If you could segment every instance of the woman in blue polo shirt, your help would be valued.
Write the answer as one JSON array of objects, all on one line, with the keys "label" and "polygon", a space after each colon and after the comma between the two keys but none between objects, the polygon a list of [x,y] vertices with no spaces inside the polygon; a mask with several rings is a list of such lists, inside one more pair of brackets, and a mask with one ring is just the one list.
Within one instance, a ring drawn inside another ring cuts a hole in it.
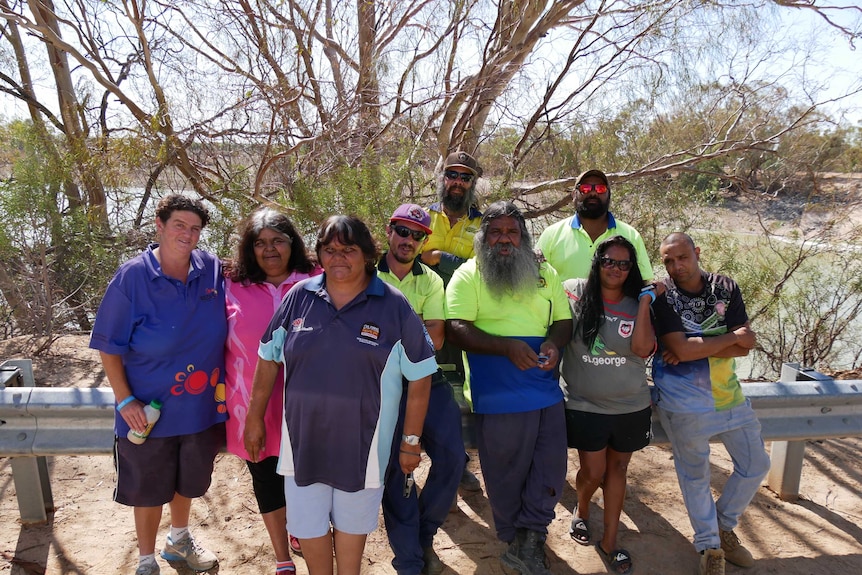
[{"label": "woman in blue polo shirt", "polygon": [[[204,495],[210,484],[214,459],[224,440],[224,342],[227,335],[222,267],[217,257],[196,248],[202,230],[210,216],[201,202],[181,195],[168,195],[158,203],[155,221],[160,243],[151,245],[142,253],[120,266],[107,289],[96,317],[89,347],[99,350],[104,369],[118,403],[115,418],[115,462],[118,480],[113,500],[133,507],[140,559],[135,575],[156,575],[161,571],[155,557],[155,545],[163,504],[170,504],[171,527],[161,556],[167,560],[184,561],[194,570],[208,570],[218,562],[215,554],[201,547],[187,530],[192,499]],[[144,407],[154,399],[162,403],[161,415],[145,443],[136,446],[125,437],[130,429],[142,432],[147,423]]]}]

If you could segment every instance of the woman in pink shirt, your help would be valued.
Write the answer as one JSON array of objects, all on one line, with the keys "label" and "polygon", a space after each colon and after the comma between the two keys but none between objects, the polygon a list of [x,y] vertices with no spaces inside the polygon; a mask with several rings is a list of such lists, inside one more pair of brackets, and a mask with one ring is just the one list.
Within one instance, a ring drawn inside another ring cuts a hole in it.
[{"label": "woman in pink shirt", "polygon": [[[247,414],[260,339],[285,294],[299,281],[320,274],[324,271],[308,256],[303,240],[287,216],[270,208],[262,208],[255,211],[241,226],[241,235],[231,278],[226,281],[226,303],[228,327],[225,355],[226,381],[226,404],[230,416],[226,424],[227,450],[246,460],[252,479],[255,496],[276,555],[276,573],[280,575],[296,572],[290,553],[291,547],[298,551],[298,542],[294,545],[286,530],[286,514],[283,477],[275,473],[280,441],[269,442],[256,464],[252,462],[243,444],[243,432]],[[280,439],[283,419],[283,377],[276,380],[280,387],[269,402],[265,418],[267,437]]]}]

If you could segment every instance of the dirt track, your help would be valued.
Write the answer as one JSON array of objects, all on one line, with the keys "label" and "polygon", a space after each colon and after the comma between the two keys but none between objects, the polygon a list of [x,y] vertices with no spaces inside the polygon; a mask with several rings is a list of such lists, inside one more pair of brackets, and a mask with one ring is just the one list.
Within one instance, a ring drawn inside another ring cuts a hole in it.
[{"label": "dirt track", "polygon": [[[759,561],[746,571],[729,565],[727,574],[833,575],[862,573],[862,438],[808,442],[799,503],[784,503],[762,486],[737,531]],[[89,457],[55,457],[48,460],[56,510],[47,526],[21,526],[18,516],[16,496],[9,459],[0,459],[0,571],[17,575],[132,573],[137,560],[131,511],[112,502],[113,476],[110,456]],[[636,574],[691,575],[697,572],[697,557],[690,543],[692,533],[681,500],[668,448],[651,446],[634,456],[629,473],[629,489],[622,520],[620,543],[633,554]],[[193,506],[192,527],[200,541],[217,552],[221,565],[210,572],[225,575],[271,573],[274,560],[264,528],[258,518],[245,465],[231,455],[220,455],[210,492]],[[505,573],[498,560],[504,545],[494,538],[489,505],[484,494],[461,496],[435,541],[435,547],[447,568],[445,573],[492,575]],[[594,548],[577,546],[567,536],[575,494],[576,452],[571,452],[567,487],[550,528],[548,547],[552,572],[559,575],[607,573]],[[95,353],[87,349],[85,336],[68,336],[53,344],[53,354],[35,361],[37,384],[88,387],[105,384]],[[363,575],[392,575],[391,556],[381,519],[380,528],[369,537]],[[720,490],[732,465],[723,449],[716,447],[713,458],[713,488]],[[601,491],[594,498],[591,525],[595,536],[601,535]],[[0,342],[0,358],[15,357],[20,342]],[[163,574],[192,574],[187,568],[160,561]],[[169,521],[166,513],[160,533],[163,538]],[[297,560],[299,574],[307,573],[301,559]],[[473,466],[481,480],[481,471],[474,461]],[[421,483],[426,467],[417,474]]]}]

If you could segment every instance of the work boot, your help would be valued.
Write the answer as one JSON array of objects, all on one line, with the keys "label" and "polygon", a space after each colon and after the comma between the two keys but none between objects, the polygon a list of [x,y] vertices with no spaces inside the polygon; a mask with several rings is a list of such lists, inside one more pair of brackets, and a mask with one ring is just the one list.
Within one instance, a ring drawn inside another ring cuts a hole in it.
[{"label": "work boot", "polygon": [[699,575],[725,575],[725,560],[724,551],[721,549],[707,549],[701,552]]},{"label": "work boot", "polygon": [[421,570],[422,575],[439,575],[442,573],[444,566],[432,546],[430,546],[423,549],[423,556],[424,566],[422,572]]},{"label": "work boot", "polygon": [[526,530],[519,527],[516,531],[516,536],[509,544],[506,551],[501,556],[501,562],[505,565],[519,570],[518,566],[520,563],[519,554],[521,545],[523,542]]},{"label": "work boot", "polygon": [[747,568],[754,565],[754,559],[752,555],[741,543],[733,530],[725,531],[720,529],[721,549],[724,551],[725,559],[737,566]]},{"label": "work boot", "polygon": [[545,535],[535,531],[523,530],[523,539],[519,541],[517,553],[513,558],[511,551],[512,546],[502,558],[505,564],[515,569],[523,575],[551,575],[551,573],[546,565],[547,561],[544,551]]},{"label": "work boot", "polygon": [[479,492],[482,490],[480,481],[470,470],[465,467],[459,484],[460,488],[469,492]]}]

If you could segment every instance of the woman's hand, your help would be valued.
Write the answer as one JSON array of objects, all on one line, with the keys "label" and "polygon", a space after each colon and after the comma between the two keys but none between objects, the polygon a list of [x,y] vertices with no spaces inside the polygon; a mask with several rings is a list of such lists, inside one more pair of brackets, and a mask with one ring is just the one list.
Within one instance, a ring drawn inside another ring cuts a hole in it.
[{"label": "woman's hand", "polygon": [[266,443],[266,431],[264,422],[262,418],[248,417],[246,420],[243,434],[244,446],[252,462],[258,462],[260,453],[265,449]]},{"label": "woman's hand", "polygon": [[406,475],[412,472],[418,467],[421,460],[421,445],[409,445],[404,442],[400,443],[399,464],[402,472]]},{"label": "woman's hand", "polygon": [[144,411],[144,404],[140,401],[136,399],[122,407],[122,408],[119,412],[122,418],[131,429],[139,433],[143,432],[147,425],[146,415]]}]

